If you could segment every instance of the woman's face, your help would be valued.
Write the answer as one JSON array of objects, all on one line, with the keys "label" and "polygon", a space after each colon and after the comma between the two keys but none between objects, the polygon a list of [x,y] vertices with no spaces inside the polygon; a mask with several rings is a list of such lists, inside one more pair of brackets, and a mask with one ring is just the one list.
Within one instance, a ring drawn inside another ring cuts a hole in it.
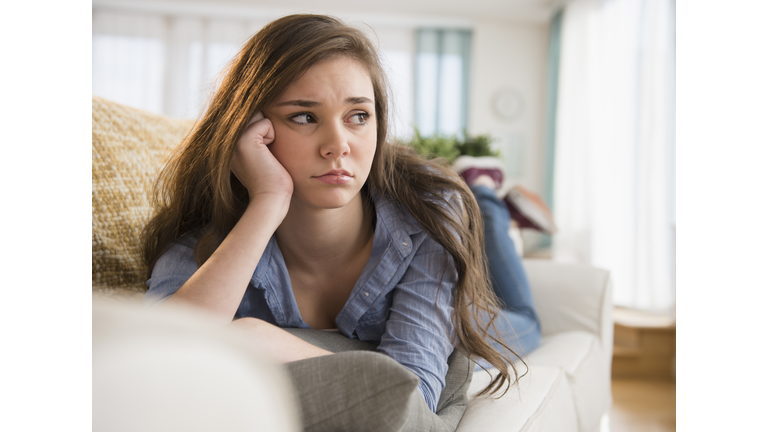
[{"label": "woman's face", "polygon": [[341,208],[357,197],[370,172],[376,146],[377,130],[373,87],[369,74],[360,64],[348,58],[340,57],[315,64],[298,80],[291,85],[264,111],[264,115],[272,122],[276,138],[269,147],[275,157],[287,170],[294,182],[292,209],[298,204],[312,208]]}]

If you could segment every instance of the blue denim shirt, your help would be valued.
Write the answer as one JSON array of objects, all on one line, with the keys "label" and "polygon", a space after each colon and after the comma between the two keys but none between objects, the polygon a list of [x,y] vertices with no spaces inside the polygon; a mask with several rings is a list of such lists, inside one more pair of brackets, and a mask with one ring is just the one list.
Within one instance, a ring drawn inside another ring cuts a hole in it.
[{"label": "blue denim shirt", "polygon": [[[336,318],[336,324],[340,333],[348,337],[378,343],[378,351],[388,355],[420,377],[419,388],[430,408],[435,412],[448,368],[447,359],[453,350],[452,338],[454,331],[451,320],[457,275],[451,256],[435,241],[428,237],[410,213],[398,204],[374,193],[373,197],[377,216],[371,255],[343,308]],[[234,318],[255,317],[285,328],[310,328],[303,320],[294,297],[288,272],[274,235],[266,246]],[[186,236],[172,246],[157,262],[147,283],[149,289],[144,297],[144,304],[151,305],[164,301],[179,289],[198,268],[193,256],[196,239]],[[443,275],[444,261],[448,264]]]}]

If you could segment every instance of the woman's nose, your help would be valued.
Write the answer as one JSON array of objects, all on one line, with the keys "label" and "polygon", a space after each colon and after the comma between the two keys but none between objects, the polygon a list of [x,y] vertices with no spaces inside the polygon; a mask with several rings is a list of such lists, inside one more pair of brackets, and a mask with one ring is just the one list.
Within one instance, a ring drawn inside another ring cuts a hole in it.
[{"label": "woman's nose", "polygon": [[346,132],[343,125],[333,124],[329,124],[323,136],[323,141],[320,148],[321,156],[325,158],[338,158],[345,157],[350,153],[350,148],[347,139]]}]

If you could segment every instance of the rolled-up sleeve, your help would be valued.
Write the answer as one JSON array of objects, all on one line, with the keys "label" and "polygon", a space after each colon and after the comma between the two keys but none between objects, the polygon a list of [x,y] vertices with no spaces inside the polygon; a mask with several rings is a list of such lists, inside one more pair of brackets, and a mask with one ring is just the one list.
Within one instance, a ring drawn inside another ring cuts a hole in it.
[{"label": "rolled-up sleeve", "polygon": [[174,244],[159,258],[154,267],[150,278],[147,282],[148,289],[143,298],[143,302],[146,307],[150,307],[161,303],[175,293],[198,269],[194,257],[194,243],[187,241],[184,241]]},{"label": "rolled-up sleeve", "polygon": [[447,360],[454,348],[452,341],[454,332],[451,318],[453,314],[453,300],[457,279],[456,271],[451,256],[438,244],[428,237],[420,246],[404,275],[394,288],[390,315],[378,350],[390,356],[416,374],[421,381],[419,388],[431,410],[435,412],[442,391],[445,385],[445,377],[448,370]]}]

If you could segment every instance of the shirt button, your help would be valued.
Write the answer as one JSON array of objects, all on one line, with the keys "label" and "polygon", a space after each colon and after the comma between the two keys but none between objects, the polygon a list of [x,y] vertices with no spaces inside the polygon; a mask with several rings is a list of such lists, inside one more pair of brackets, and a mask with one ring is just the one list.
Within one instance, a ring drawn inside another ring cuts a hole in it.
[{"label": "shirt button", "polygon": [[409,244],[407,242],[403,242],[403,245],[406,246]]},{"label": "shirt button", "polygon": [[369,293],[365,292],[365,294],[364,292],[365,296],[369,296]]}]

